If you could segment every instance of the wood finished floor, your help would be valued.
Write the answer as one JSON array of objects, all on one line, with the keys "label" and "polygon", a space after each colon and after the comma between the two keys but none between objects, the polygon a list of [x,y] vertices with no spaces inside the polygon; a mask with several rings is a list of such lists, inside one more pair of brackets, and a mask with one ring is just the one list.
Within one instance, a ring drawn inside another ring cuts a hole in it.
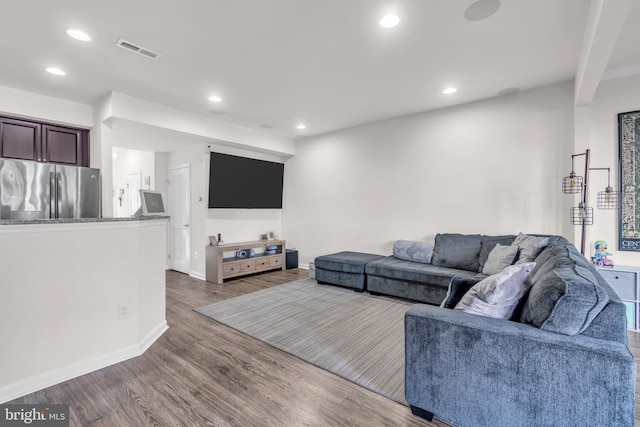
[{"label": "wood finished floor", "polygon": [[[331,426],[447,426],[439,421],[427,422],[412,415],[409,408],[385,398],[194,312],[192,308],[306,277],[309,271],[296,269],[269,273],[233,280],[221,285],[200,281],[172,271],[167,271],[167,318],[170,329],[141,356],[28,395],[8,403],[70,403],[70,426],[77,426]],[[640,355],[640,334],[629,332],[630,347],[637,360]],[[640,388],[636,382],[636,395],[640,397]],[[636,415],[640,412],[636,398]]]},{"label": "wood finished floor", "polygon": [[193,308],[302,278],[308,277],[308,270],[295,269],[261,274],[230,281],[222,285],[205,282],[171,271],[167,271],[167,319],[170,329],[141,356],[31,394],[9,403],[70,403],[70,425],[75,426],[302,426],[446,426],[437,420],[431,424],[412,415],[408,407],[392,401],[194,312]]}]

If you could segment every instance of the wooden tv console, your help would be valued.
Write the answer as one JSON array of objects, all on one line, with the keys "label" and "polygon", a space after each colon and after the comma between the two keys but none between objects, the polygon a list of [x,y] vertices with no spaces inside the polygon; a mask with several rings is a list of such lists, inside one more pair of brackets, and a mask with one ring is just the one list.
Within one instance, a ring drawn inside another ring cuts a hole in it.
[{"label": "wooden tv console", "polygon": [[[255,241],[206,246],[206,280],[218,284],[222,284],[225,279],[242,276],[259,272],[285,268],[285,240],[261,240]],[[271,255],[264,253],[259,253],[254,257],[249,257],[249,249],[264,248],[265,252],[267,246],[277,246],[276,253]],[[235,253],[240,250],[247,250],[247,257],[242,259],[236,258]],[[233,256],[225,257],[225,252],[234,252]]]}]

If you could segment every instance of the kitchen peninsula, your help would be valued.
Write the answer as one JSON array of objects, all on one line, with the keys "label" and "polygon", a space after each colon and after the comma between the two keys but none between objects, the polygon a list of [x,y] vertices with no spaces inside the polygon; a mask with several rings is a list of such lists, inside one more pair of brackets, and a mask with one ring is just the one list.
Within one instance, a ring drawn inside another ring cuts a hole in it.
[{"label": "kitchen peninsula", "polygon": [[143,217],[139,218],[123,218],[28,220],[0,220],[0,335],[3,349],[0,355],[0,403],[139,355],[158,339],[167,329],[165,306],[165,271],[167,267],[167,217]]}]

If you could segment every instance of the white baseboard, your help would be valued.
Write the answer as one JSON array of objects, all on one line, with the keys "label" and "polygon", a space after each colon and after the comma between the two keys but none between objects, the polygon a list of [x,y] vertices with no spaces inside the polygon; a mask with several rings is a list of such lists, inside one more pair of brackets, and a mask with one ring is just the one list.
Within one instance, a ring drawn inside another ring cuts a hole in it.
[{"label": "white baseboard", "polygon": [[206,281],[206,275],[202,273],[194,271],[190,271],[189,276],[200,280]]},{"label": "white baseboard", "polygon": [[298,268],[303,269],[307,269],[308,271],[309,267],[309,263],[299,263],[298,266]]},{"label": "white baseboard", "polygon": [[0,387],[0,403],[4,403],[26,395],[63,382],[123,361],[142,355],[168,328],[166,320],[164,320],[153,329],[138,343],[121,349],[108,354],[77,362],[65,367],[24,379],[8,385]]}]

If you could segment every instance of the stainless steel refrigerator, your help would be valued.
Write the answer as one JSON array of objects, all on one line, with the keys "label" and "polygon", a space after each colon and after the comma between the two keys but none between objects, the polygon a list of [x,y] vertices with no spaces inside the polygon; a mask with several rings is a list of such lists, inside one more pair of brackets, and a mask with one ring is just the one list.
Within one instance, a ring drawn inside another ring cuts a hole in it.
[{"label": "stainless steel refrigerator", "polygon": [[44,219],[67,218],[97,218],[101,216],[101,203],[100,169],[59,165],[29,161],[0,158],[0,219]]}]

